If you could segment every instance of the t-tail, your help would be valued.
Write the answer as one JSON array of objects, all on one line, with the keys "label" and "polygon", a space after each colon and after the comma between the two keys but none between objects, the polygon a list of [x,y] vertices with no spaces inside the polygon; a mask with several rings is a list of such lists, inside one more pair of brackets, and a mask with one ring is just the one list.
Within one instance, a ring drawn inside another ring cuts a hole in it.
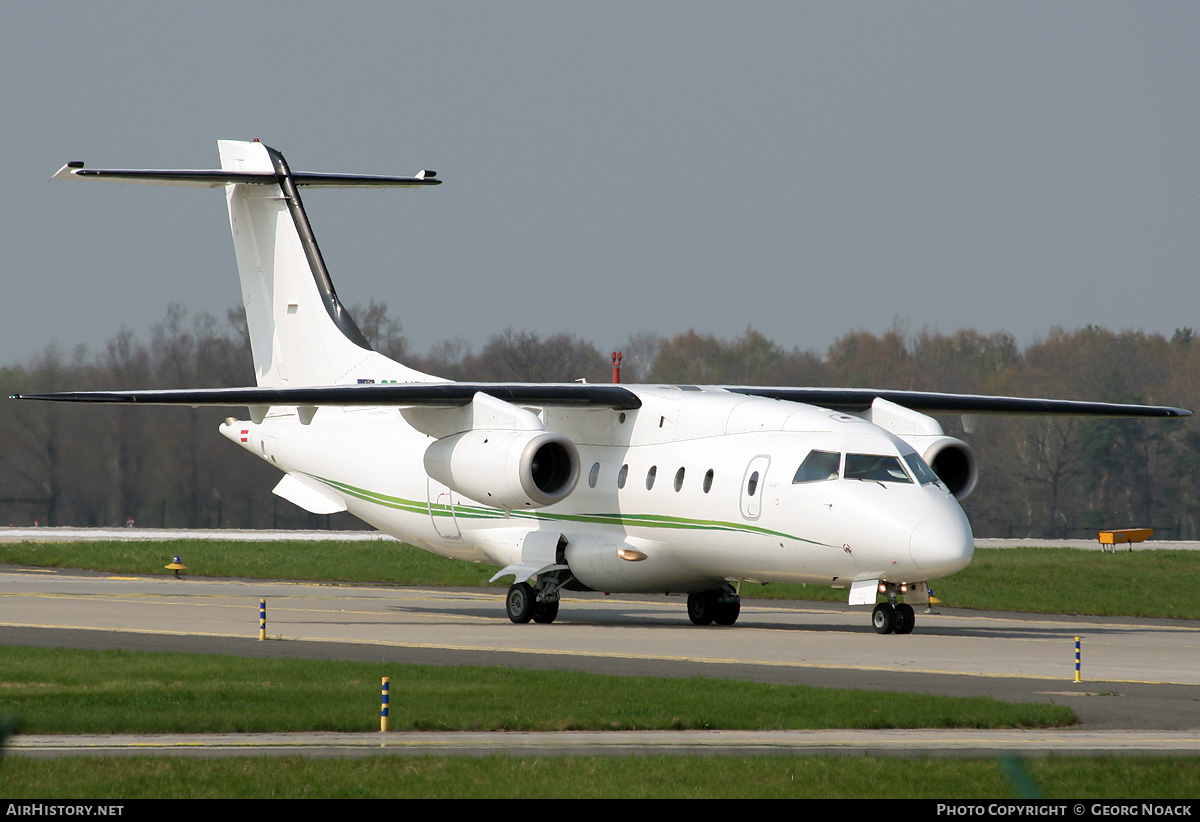
[{"label": "t-tail", "polygon": [[299,188],[304,187],[421,187],[441,183],[430,170],[411,177],[292,172],[282,154],[260,142],[218,141],[221,170],[122,170],[85,168],[81,162],[63,166],[53,179],[93,179],[225,189],[257,384],[264,387],[296,387],[353,384],[360,382],[430,382],[438,379],[397,363],[374,351],[337,296],[305,211]]}]

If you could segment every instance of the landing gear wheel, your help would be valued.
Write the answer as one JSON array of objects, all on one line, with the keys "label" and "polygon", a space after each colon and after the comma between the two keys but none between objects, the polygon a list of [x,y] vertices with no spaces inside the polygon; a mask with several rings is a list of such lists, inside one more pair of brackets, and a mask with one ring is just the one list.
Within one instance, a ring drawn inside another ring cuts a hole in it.
[{"label": "landing gear wheel", "polygon": [[689,594],[687,604],[688,616],[693,624],[702,626],[712,624],[717,615],[718,603],[716,591],[704,591]]},{"label": "landing gear wheel", "polygon": [[897,634],[908,634],[912,632],[915,626],[915,613],[912,607],[902,603],[895,606],[895,623],[894,632]]},{"label": "landing gear wheel", "polygon": [[514,623],[521,624],[528,623],[534,616],[536,605],[536,596],[533,588],[527,582],[520,582],[511,586],[508,592],[506,600],[506,608],[509,619]]},{"label": "landing gear wheel", "polygon": [[888,603],[880,603],[875,606],[872,616],[872,623],[875,631],[880,634],[891,634],[896,628],[897,619],[895,607]]},{"label": "landing gear wheel", "polygon": [[548,624],[553,623],[558,614],[559,608],[559,599],[552,602],[544,603],[537,603],[534,609],[532,618],[535,623],[544,624]]},{"label": "landing gear wheel", "polygon": [[740,598],[728,602],[718,601],[714,618],[715,624],[726,626],[734,624],[740,614]]}]

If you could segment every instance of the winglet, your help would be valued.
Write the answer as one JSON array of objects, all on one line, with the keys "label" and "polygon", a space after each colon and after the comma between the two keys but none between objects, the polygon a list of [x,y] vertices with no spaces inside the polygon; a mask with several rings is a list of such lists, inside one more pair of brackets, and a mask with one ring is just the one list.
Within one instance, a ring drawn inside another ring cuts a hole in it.
[{"label": "winglet", "polygon": [[83,161],[73,161],[67,163],[52,176],[51,180],[62,180],[69,179],[75,175],[75,170],[83,168],[85,164]]}]

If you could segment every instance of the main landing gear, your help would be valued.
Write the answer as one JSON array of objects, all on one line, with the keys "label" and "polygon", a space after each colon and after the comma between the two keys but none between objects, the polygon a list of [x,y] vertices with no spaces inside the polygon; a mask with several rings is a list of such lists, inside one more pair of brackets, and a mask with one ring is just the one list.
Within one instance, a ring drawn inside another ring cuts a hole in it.
[{"label": "main landing gear", "polygon": [[537,588],[526,582],[518,582],[510,587],[506,599],[506,609],[508,617],[513,623],[524,624],[531,621],[542,624],[549,624],[555,622],[559,609],[559,589],[562,584],[547,580],[539,583]]},{"label": "main landing gear", "polygon": [[[510,586],[506,598],[506,612],[512,623],[523,624],[531,622],[546,624],[554,622],[559,612],[559,591],[569,581],[570,577],[544,575],[537,580],[536,586],[524,581],[518,582]],[[698,625],[734,625],[740,614],[740,597],[733,586],[727,583],[720,588],[689,594],[687,602],[688,615],[692,623]]]},{"label": "main landing gear", "polygon": [[733,625],[740,614],[740,597],[731,585],[725,584],[721,589],[690,593],[687,600],[688,617],[694,625],[708,625],[714,623],[721,625]]}]

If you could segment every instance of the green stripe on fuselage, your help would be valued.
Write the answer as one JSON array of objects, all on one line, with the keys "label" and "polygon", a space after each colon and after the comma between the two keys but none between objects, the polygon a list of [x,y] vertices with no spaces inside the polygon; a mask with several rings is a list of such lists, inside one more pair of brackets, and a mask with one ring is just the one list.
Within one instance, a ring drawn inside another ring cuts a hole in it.
[{"label": "green stripe on fuselage", "polygon": [[522,519],[538,521],[598,524],[626,527],[637,526],[652,528],[710,530],[737,532],[781,538],[827,547],[837,547],[809,539],[747,524],[716,520],[707,520],[651,514],[615,513],[587,513],[573,514],[537,511],[515,511],[507,512],[500,508],[456,503],[453,507],[439,503],[406,499],[371,491],[324,477],[308,474],[313,478],[355,498],[381,506],[416,514],[467,519]]}]

